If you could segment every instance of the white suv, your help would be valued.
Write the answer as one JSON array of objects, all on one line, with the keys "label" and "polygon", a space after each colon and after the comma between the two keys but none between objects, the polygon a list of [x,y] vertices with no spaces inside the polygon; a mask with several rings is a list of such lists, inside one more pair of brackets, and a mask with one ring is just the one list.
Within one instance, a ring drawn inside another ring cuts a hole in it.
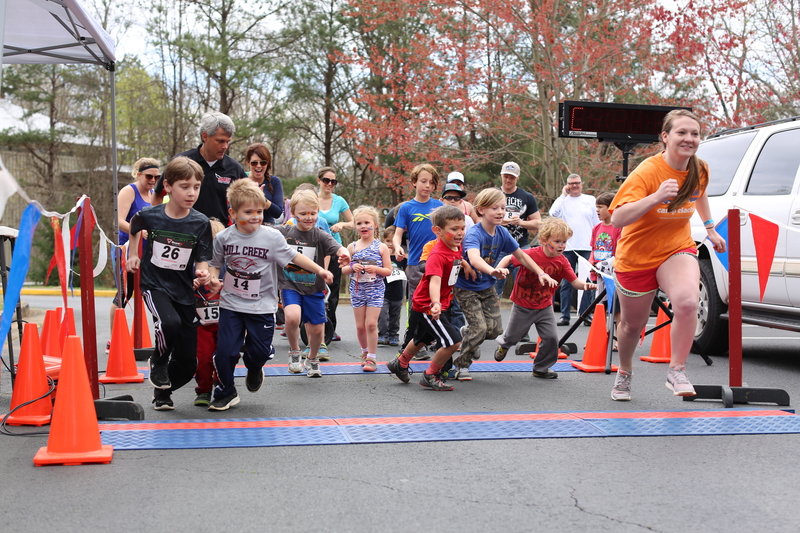
[{"label": "white suv", "polygon": [[[724,218],[731,207],[741,207],[742,305],[743,323],[800,331],[800,232],[781,227],[769,279],[763,301],[760,297],[752,228],[747,212],[751,212],[788,227],[800,229],[800,116],[788,119],[717,133],[702,142],[697,155],[709,163],[710,182],[707,190],[713,218],[718,222]],[[704,354],[722,354],[728,350],[727,310],[728,290],[728,274],[708,241],[699,217],[696,213],[692,220],[692,232],[698,244],[701,275],[701,291],[697,329],[693,346],[693,352]]]}]

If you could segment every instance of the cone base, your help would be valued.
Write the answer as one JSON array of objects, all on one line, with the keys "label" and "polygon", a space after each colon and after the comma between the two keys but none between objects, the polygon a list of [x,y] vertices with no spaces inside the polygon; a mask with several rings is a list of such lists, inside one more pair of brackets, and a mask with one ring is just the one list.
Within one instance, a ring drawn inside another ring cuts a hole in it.
[{"label": "cone base", "polygon": [[564,353],[563,351],[559,351],[558,354],[558,359],[566,359],[568,358],[568,354]]},{"label": "cone base", "polygon": [[141,373],[135,375],[125,376],[103,376],[98,378],[98,381],[105,384],[110,383],[140,383],[144,381],[144,375]]},{"label": "cone base", "polygon": [[[592,365],[586,364],[582,362],[572,361],[571,363],[573,367],[577,368],[582,371],[591,373],[604,372],[606,369],[605,365]],[[615,372],[620,368],[616,365],[611,365],[611,371]]]},{"label": "cone base", "polygon": [[41,426],[49,424],[51,420],[51,415],[20,415],[22,416],[10,415],[5,423],[6,425],[21,426]]},{"label": "cone base", "polygon": [[669,363],[670,361],[670,357],[652,356],[640,356],[640,360],[643,361],[653,363]]},{"label": "cone base", "polygon": [[100,449],[88,452],[80,452],[62,453],[48,452],[47,446],[41,447],[34,457],[33,462],[35,466],[52,465],[76,465],[92,463],[110,463],[113,455],[113,445],[101,445]]}]

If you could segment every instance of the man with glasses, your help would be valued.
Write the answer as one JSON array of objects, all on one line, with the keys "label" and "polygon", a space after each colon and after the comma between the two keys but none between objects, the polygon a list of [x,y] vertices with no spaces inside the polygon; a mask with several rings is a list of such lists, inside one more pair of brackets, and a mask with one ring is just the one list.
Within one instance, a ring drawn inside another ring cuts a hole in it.
[{"label": "man with glasses", "polygon": [[[515,162],[508,161],[501,168],[501,189],[506,197],[506,213],[502,224],[523,249],[529,248],[529,232],[536,233],[541,222],[541,217],[535,197],[530,193],[517,187],[520,174],[520,166]],[[502,297],[506,279],[501,279],[497,281],[496,288],[498,295]],[[514,279],[515,269],[509,268],[509,275],[507,279]]]},{"label": "man with glasses", "polygon": [[[591,236],[594,226],[599,223],[596,208],[596,200],[593,195],[583,194],[581,177],[575,173],[568,175],[566,184],[563,188],[561,196],[556,199],[552,205],[549,212],[551,216],[564,219],[573,231],[573,235],[568,241],[564,254],[577,275],[578,254],[588,260],[591,252]],[[559,292],[561,315],[558,325],[563,327],[570,324],[570,310],[573,291],[573,287],[562,280]],[[593,291],[584,291],[579,307],[579,314],[583,312],[592,302],[594,295]],[[585,324],[590,325],[590,320],[586,319]]]},{"label": "man with glasses", "polygon": [[[240,163],[226,154],[235,130],[234,122],[226,115],[220,112],[209,112],[202,116],[200,123],[200,131],[201,143],[198,147],[181,153],[176,156],[184,156],[197,162],[204,172],[204,177],[194,209],[211,218],[216,218],[227,226],[229,221],[226,193],[231,183],[246,176],[245,172]],[[155,187],[154,204],[160,204],[164,194],[163,183],[160,179]]]}]

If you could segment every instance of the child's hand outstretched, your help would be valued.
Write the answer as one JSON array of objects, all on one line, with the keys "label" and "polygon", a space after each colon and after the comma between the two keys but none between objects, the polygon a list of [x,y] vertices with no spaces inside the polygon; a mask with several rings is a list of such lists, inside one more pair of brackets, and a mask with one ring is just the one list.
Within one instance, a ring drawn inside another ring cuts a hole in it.
[{"label": "child's hand outstretched", "polygon": [[338,262],[340,267],[342,267],[346,266],[350,263],[351,259],[350,255],[346,253],[343,253],[338,256]]},{"label": "child's hand outstretched", "polygon": [[559,284],[546,273],[543,272],[537,276],[540,283],[544,286],[554,287]]},{"label": "child's hand outstretched", "polygon": [[318,274],[319,277],[323,279],[326,283],[327,284],[332,284],[334,279],[333,275],[329,270],[323,269]]},{"label": "child's hand outstretched", "polygon": [[506,268],[494,268],[490,274],[491,276],[496,278],[497,279],[506,279],[510,271]]},{"label": "child's hand outstretched", "polygon": [[587,281],[584,285],[584,290],[596,290],[597,288],[597,284],[588,282]]}]

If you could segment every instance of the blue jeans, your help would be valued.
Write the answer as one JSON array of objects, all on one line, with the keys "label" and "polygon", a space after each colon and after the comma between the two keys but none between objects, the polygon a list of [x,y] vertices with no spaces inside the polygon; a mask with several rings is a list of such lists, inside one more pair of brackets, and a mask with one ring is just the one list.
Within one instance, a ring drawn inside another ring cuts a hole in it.
[{"label": "blue jeans", "polygon": [[[559,291],[561,310],[561,318],[569,321],[572,296],[574,288],[566,280],[562,280]],[[574,272],[577,274],[578,254],[588,260],[590,254],[590,250],[580,250],[578,251],[567,251],[563,253],[569,262]],[[583,291],[583,295],[579,304],[579,315],[592,303],[594,297],[594,291]]]}]

